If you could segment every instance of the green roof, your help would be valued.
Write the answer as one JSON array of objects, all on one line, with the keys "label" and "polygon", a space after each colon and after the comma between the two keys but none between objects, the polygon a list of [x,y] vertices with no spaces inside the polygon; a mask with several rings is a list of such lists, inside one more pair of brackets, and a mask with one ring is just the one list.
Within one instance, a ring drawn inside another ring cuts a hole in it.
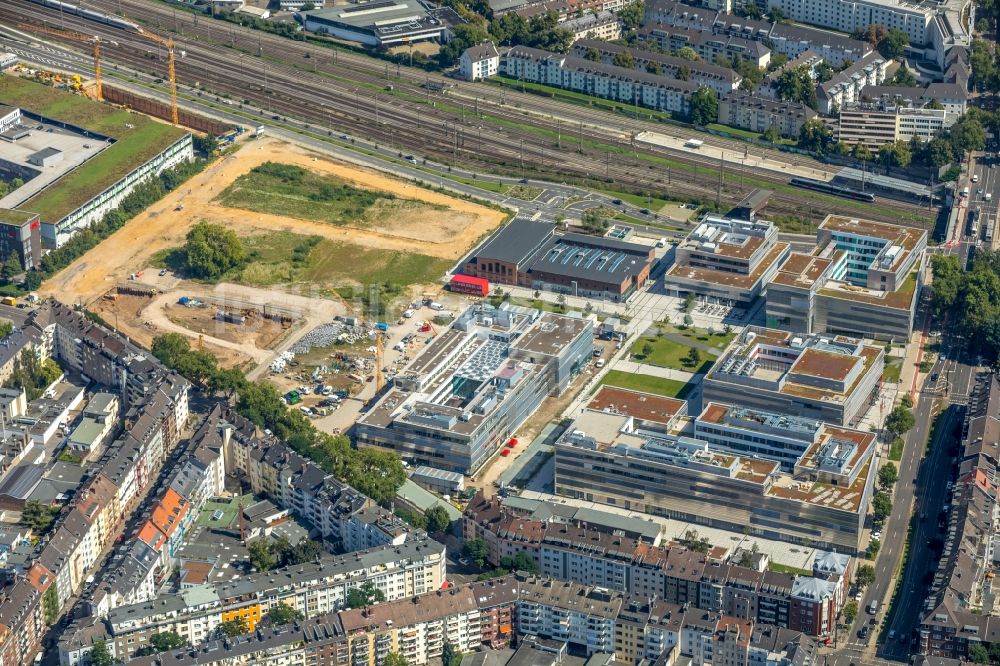
[{"label": "green roof", "polygon": [[28,222],[38,215],[31,212],[0,208],[0,223],[16,225],[21,225]]},{"label": "green roof", "polygon": [[113,138],[116,142],[80,167],[72,171],[23,204],[23,208],[38,212],[44,222],[54,223],[92,198],[187,134],[186,130],[162,123],[144,115],[127,111],[43,84],[17,77],[0,75],[0,103],[19,107],[52,119],[64,122]]}]

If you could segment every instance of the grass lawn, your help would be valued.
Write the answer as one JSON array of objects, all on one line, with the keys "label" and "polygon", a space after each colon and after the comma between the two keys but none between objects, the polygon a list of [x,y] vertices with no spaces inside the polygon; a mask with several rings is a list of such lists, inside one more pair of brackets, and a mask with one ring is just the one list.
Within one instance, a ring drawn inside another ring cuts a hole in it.
[{"label": "grass lawn", "polygon": [[659,329],[662,333],[668,333],[681,336],[704,345],[718,349],[721,352],[732,340],[737,335],[735,330],[729,333],[719,332],[711,332],[705,329],[690,327],[683,329],[670,324],[662,323],[658,325]]},{"label": "grass lawn", "polygon": [[648,208],[651,210],[658,210],[664,206],[670,204],[684,202],[677,202],[655,197],[649,197],[628,193],[609,190],[598,190],[602,193],[610,197],[619,199],[634,206],[642,208]]},{"label": "grass lawn", "polygon": [[771,561],[768,565],[769,570],[780,573],[788,573],[796,575],[808,576],[812,576],[812,571],[782,564]]},{"label": "grass lawn", "polygon": [[11,76],[1,76],[0,81],[0,103],[16,106],[113,138],[116,142],[84,165],[64,176],[58,183],[25,202],[20,208],[39,213],[45,222],[55,222],[101,192],[184,136],[186,131],[137,113],[132,113],[36,82]]},{"label": "grass lawn", "polygon": [[[714,362],[714,357],[700,350],[702,361],[697,368],[686,364],[685,360],[692,347],[662,336],[655,337],[642,337],[635,342],[630,350],[631,354],[643,363],[666,368],[671,368],[684,371],[706,373]],[[648,357],[644,355],[642,351],[646,344],[650,344],[653,348]]]},{"label": "grass lawn", "polygon": [[892,358],[886,363],[883,373],[883,381],[893,383],[899,383],[903,362],[902,358]]},{"label": "grass lawn", "polygon": [[901,460],[904,446],[904,440],[901,438],[896,438],[890,445],[889,455],[888,453],[889,460],[897,462]]},{"label": "grass lawn", "polygon": [[568,309],[557,303],[553,303],[539,299],[531,299],[512,297],[509,299],[512,304],[524,307],[533,308],[543,311],[551,312],[559,314],[565,314]]},{"label": "grass lawn", "polygon": [[793,234],[813,234],[816,232],[813,224],[809,219],[788,215],[775,215],[770,217],[781,232]]},{"label": "grass lawn", "polygon": [[292,165],[265,163],[238,178],[216,198],[221,205],[258,212],[324,222],[365,226],[376,224],[387,216],[406,215],[406,209],[434,207],[430,204],[396,197],[392,194],[358,188],[337,177],[317,174]]},{"label": "grass lawn", "polygon": [[691,389],[690,384],[674,380],[649,375],[612,370],[606,373],[600,385],[608,385],[680,399],[685,398]]}]

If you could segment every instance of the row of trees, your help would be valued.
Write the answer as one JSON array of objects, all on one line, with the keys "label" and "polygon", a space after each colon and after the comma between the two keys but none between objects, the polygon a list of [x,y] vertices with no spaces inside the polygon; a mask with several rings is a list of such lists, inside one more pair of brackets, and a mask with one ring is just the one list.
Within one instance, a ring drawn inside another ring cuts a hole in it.
[{"label": "row of trees", "polygon": [[406,478],[402,464],[396,454],[369,447],[354,450],[346,437],[319,432],[309,419],[298,411],[288,409],[277,389],[269,383],[249,381],[238,368],[220,369],[213,355],[204,351],[192,349],[187,338],[175,333],[167,333],[153,339],[152,352],[161,362],[177,371],[195,384],[214,392],[237,396],[235,409],[258,426],[269,429],[298,453],[312,460],[322,468],[378,502],[385,504],[391,501]]},{"label": "row of trees", "polygon": [[996,364],[1000,353],[1000,253],[987,250],[976,251],[970,271],[963,271],[957,256],[935,255],[931,259],[934,279],[931,305],[935,315],[951,329],[962,335],[971,349],[982,356],[987,365]]}]

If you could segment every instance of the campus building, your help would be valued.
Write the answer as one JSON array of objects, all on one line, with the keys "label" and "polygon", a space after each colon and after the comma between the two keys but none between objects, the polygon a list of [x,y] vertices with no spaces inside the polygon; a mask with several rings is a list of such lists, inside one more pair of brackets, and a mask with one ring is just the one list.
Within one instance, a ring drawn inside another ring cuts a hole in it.
[{"label": "campus building", "polygon": [[763,291],[789,252],[789,243],[778,241],[778,229],[770,222],[741,220],[710,215],[703,218],[694,231],[676,247],[674,263],[664,274],[664,285],[668,294],[682,296],[692,293],[703,299],[715,299],[745,306],[753,302]]},{"label": "campus building", "polygon": [[821,421],[840,426],[858,424],[877,397],[884,365],[884,349],[880,346],[865,345],[858,340],[841,336],[831,338],[814,335],[794,334],[783,331],[750,326],[734,339],[705,377],[703,383],[703,400],[738,405]]},{"label": "campus building", "polygon": [[555,224],[534,222],[521,218],[516,218],[499,230],[465,260],[461,272],[466,275],[486,279],[495,284],[506,284],[616,302],[624,301],[646,283],[655,261],[655,247],[610,238],[571,233],[557,233]]},{"label": "campus building", "polygon": [[752,535],[855,552],[860,549],[861,535],[874,480],[875,435],[766,412],[710,403],[698,418],[678,418],[679,408],[663,410],[668,417],[648,419],[647,402],[663,400],[640,393],[630,399],[617,399],[612,407],[591,403],[556,443],[555,493],[732,531],[750,530]]},{"label": "campus building", "polygon": [[357,446],[375,446],[391,450],[420,464],[471,475],[496,452],[548,395],[560,394],[593,355],[593,325],[591,320],[480,304],[468,308],[393,380],[393,386],[356,422],[354,433]]},{"label": "campus building", "polygon": [[817,247],[813,254],[791,253],[767,288],[767,326],[804,334],[839,334],[878,339],[908,339],[911,332],[922,280],[921,264],[927,242],[926,230],[830,215],[818,226]]}]

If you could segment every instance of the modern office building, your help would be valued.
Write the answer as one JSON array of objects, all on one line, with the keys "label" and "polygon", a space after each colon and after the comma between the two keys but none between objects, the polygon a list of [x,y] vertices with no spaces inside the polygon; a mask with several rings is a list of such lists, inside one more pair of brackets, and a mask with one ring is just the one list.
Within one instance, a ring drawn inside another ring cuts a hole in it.
[{"label": "modern office building", "polygon": [[864,344],[858,340],[841,336],[830,338],[817,335],[798,335],[789,332],[750,326],[733,340],[703,380],[703,400],[738,405],[826,422],[838,426],[846,426],[858,423],[877,398],[884,364],[884,347]]},{"label": "modern office building", "polygon": [[6,258],[12,253],[16,255],[23,269],[29,269],[38,267],[41,257],[41,223],[37,214],[16,210],[0,209],[0,257]]},{"label": "modern office building", "polygon": [[767,288],[767,326],[797,333],[812,334],[841,334],[875,339],[906,340],[911,333],[922,281],[922,263],[927,241],[926,230],[830,215],[818,226],[817,247],[813,254],[791,253]]},{"label": "modern office building", "polygon": [[703,299],[713,299],[745,306],[753,302],[763,291],[789,252],[789,244],[778,240],[778,229],[770,222],[761,220],[751,221],[711,216],[705,217],[689,236],[676,247],[674,264],[664,273],[664,285],[668,294],[682,296],[692,292]]},{"label": "modern office building", "polygon": [[943,109],[929,109],[879,104],[860,103],[846,106],[840,110],[837,131],[837,142],[850,146],[863,145],[873,153],[877,153],[882,146],[897,141],[909,142],[914,138],[927,142],[939,135],[942,130],[950,126],[954,121],[949,122],[949,113]]},{"label": "modern office building", "polygon": [[555,493],[562,495],[734,531],[745,531],[767,538],[817,545],[857,553],[874,479],[874,434],[781,417],[777,414],[710,403],[697,419],[670,418],[647,422],[644,410],[635,415],[626,405],[612,410],[588,407],[556,443]]},{"label": "modern office building", "polygon": [[357,422],[353,431],[358,446],[378,446],[430,467],[472,474],[497,451],[547,396],[561,393],[592,356],[593,330],[592,320],[479,304],[468,308],[393,380],[393,386]]}]

